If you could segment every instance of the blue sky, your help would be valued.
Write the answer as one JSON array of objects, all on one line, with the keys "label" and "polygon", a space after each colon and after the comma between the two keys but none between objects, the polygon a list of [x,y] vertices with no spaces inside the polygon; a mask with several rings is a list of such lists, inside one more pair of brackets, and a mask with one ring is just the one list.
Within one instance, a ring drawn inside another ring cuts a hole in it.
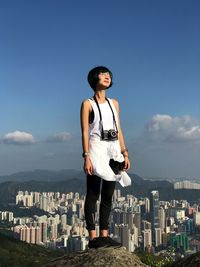
[{"label": "blue sky", "polygon": [[88,71],[93,67],[99,65],[109,66],[114,76],[114,85],[108,92],[108,96],[118,99],[121,109],[121,122],[126,142],[130,152],[132,163],[131,172],[147,177],[159,176],[176,178],[181,177],[200,178],[199,156],[200,148],[200,110],[199,106],[200,62],[200,2],[196,0],[150,0],[102,1],[90,0],[80,1],[62,0],[56,1],[48,0],[17,0],[1,0],[0,5],[0,150],[0,175],[26,170],[43,169],[82,169],[80,125],[79,124],[79,111],[82,100],[93,95],[86,79]]}]

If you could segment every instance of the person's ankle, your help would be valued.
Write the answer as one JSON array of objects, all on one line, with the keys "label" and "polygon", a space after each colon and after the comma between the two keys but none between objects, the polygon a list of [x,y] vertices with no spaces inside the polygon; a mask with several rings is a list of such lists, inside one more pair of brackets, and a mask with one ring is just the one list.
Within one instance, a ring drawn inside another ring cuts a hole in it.
[{"label": "person's ankle", "polygon": [[91,230],[90,232],[89,230],[89,240],[92,240],[96,238],[96,231],[95,230]]},{"label": "person's ankle", "polygon": [[100,237],[108,237],[108,230],[106,229],[107,230],[103,229],[105,230],[100,230]]}]

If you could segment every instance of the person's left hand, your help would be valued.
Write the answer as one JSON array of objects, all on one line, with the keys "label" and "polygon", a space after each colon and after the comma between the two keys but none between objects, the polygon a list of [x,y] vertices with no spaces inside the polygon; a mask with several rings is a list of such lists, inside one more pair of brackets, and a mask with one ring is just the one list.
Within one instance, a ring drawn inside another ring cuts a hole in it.
[{"label": "person's left hand", "polygon": [[125,171],[129,170],[131,165],[130,162],[129,158],[127,157],[128,156],[124,157],[125,164],[124,165],[124,169]]}]

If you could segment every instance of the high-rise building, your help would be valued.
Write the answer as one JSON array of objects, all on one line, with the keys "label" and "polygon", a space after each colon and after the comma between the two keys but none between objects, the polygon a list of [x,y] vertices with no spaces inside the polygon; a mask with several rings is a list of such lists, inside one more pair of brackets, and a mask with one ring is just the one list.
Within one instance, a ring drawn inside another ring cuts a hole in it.
[{"label": "high-rise building", "polygon": [[62,238],[63,246],[66,247],[67,247],[67,241],[69,237],[68,235],[63,235]]},{"label": "high-rise building", "polygon": [[113,223],[118,225],[121,224],[121,218],[120,213],[121,215],[121,210],[116,210],[112,212],[113,219]]},{"label": "high-rise building", "polygon": [[79,200],[77,199],[81,198],[79,196],[79,194],[80,193],[76,192],[74,198],[75,199]]},{"label": "high-rise building", "polygon": [[121,241],[123,246],[125,246],[129,251],[129,239],[130,231],[128,227],[128,225],[122,225],[120,231],[121,229]]},{"label": "high-rise building", "polygon": [[29,243],[30,243],[30,228],[28,227],[26,227],[26,242]]},{"label": "high-rise building", "polygon": [[138,229],[134,224],[131,232],[132,234],[132,238],[134,242],[134,249],[133,252],[135,249],[136,248],[139,246],[138,241],[138,235],[139,237],[138,230]]},{"label": "high-rise building", "polygon": [[77,235],[72,235],[68,238],[67,242],[67,246],[68,252],[75,251],[80,251],[81,249],[81,237]]},{"label": "high-rise building", "polygon": [[164,232],[163,234],[162,232],[162,243],[165,248],[168,246],[169,236],[169,234]]},{"label": "high-rise building", "polygon": [[150,212],[150,202],[149,198],[145,198],[144,200],[145,204],[145,212],[148,213]]},{"label": "high-rise building", "polygon": [[125,224],[123,225],[127,224],[127,212],[123,211],[120,213],[121,220],[120,218],[121,224]]},{"label": "high-rise building", "polygon": [[195,225],[200,225],[200,212],[196,212],[195,214],[194,212],[194,221]]},{"label": "high-rise building", "polygon": [[16,205],[22,202],[23,202],[24,191],[23,193],[23,191],[19,191],[17,195],[16,196]]},{"label": "high-rise building", "polygon": [[23,200],[24,202],[24,206],[31,207],[33,206],[33,196],[31,195],[25,195]]},{"label": "high-rise building", "polygon": [[134,221],[133,221],[135,214],[132,212],[128,212],[127,215],[127,222],[129,229],[132,229],[134,224]]},{"label": "high-rise building", "polygon": [[52,223],[54,224],[50,225],[50,240],[56,240],[57,239],[58,227],[56,223]]},{"label": "high-rise building", "polygon": [[119,225],[115,225],[115,235],[118,236],[118,240],[117,241],[121,242],[123,246],[124,246],[128,249],[126,250],[129,250],[130,232],[130,228],[129,230],[128,225],[121,224]]},{"label": "high-rise building", "polygon": [[156,248],[160,246],[161,244],[162,246],[162,233],[161,228],[155,228],[155,243],[154,244]]},{"label": "high-rise building", "polygon": [[188,217],[187,221],[186,219],[184,223],[186,226],[186,231],[188,235],[192,235],[194,232],[195,231],[194,226],[194,219],[189,219]]},{"label": "high-rise building", "polygon": [[61,229],[64,230],[66,228],[67,222],[67,215],[66,214],[62,214],[61,217],[61,223],[60,221],[61,225]]},{"label": "high-rise building", "polygon": [[166,223],[166,213],[164,207],[161,206],[159,209],[159,218],[160,226],[162,233],[165,231]]},{"label": "high-rise building", "polygon": [[185,219],[185,209],[175,209],[175,218],[176,220],[180,220]]},{"label": "high-rise building", "polygon": [[142,230],[143,240],[143,248],[145,252],[146,248],[151,247],[152,247],[152,234],[151,229],[147,229],[143,231]]},{"label": "high-rise building", "polygon": [[145,220],[143,220],[142,223],[142,230],[147,230],[151,229],[151,223]]},{"label": "high-rise building", "polygon": [[35,229],[35,242],[38,246],[41,242],[41,238],[42,232],[40,227],[38,225]]},{"label": "high-rise building", "polygon": [[20,240],[22,241],[26,241],[26,228],[24,227],[23,226],[20,230]]},{"label": "high-rise building", "polygon": [[120,196],[121,198],[121,191],[119,189],[115,189],[114,192],[113,196],[113,200],[115,203]]},{"label": "high-rise building", "polygon": [[152,238],[153,244],[155,241],[155,228],[160,228],[159,217],[159,192],[157,191],[152,191],[150,197],[150,214],[152,230]]},{"label": "high-rise building", "polygon": [[141,235],[141,213],[137,212],[134,214],[133,222],[138,229],[138,235]]},{"label": "high-rise building", "polygon": [[47,207],[48,203],[47,196],[43,194],[40,196],[40,209],[45,210],[43,211],[47,211],[49,209]]},{"label": "high-rise building", "polygon": [[36,239],[35,232],[35,227],[31,227],[30,230],[30,243],[35,244]]},{"label": "high-rise building", "polygon": [[187,235],[182,233],[178,233],[178,234],[171,236],[170,241],[171,248],[172,247],[176,249],[179,248],[183,248],[185,251],[189,249],[189,243]]},{"label": "high-rise building", "polygon": [[33,200],[34,204],[36,204],[40,202],[40,193],[38,192],[33,192]]}]

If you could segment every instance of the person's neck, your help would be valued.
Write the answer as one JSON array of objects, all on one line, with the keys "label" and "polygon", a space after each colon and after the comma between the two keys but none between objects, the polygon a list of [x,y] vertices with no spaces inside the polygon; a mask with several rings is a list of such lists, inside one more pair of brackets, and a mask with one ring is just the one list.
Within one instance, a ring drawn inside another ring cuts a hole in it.
[{"label": "person's neck", "polygon": [[104,103],[106,100],[106,95],[105,90],[99,90],[101,91],[96,91],[95,94],[96,100],[97,98],[98,103]]}]

